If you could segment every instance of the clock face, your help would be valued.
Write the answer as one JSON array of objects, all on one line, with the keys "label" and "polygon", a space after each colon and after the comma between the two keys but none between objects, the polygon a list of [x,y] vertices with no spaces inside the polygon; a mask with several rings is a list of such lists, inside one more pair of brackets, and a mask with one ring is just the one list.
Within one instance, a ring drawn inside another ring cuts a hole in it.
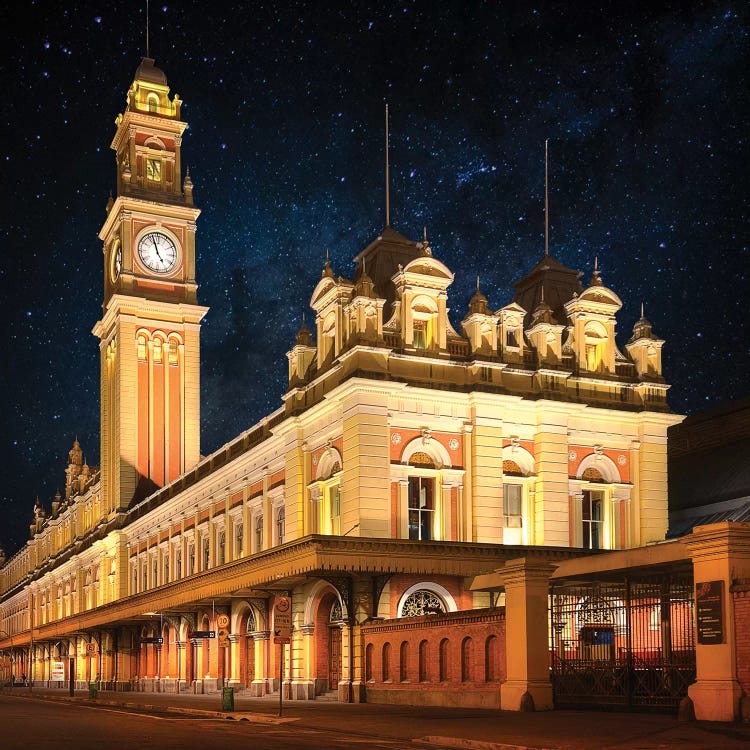
[{"label": "clock face", "polygon": [[112,283],[114,283],[118,280],[122,267],[122,248],[119,240],[116,240],[112,246],[110,264],[110,270]]},{"label": "clock face", "polygon": [[175,243],[166,235],[157,231],[146,233],[138,242],[138,255],[145,267],[156,273],[169,273],[177,264],[177,249]]}]

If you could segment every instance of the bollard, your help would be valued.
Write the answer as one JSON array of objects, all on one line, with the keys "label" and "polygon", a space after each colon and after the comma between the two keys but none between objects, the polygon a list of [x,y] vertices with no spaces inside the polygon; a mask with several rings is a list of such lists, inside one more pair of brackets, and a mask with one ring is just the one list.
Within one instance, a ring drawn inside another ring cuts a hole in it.
[{"label": "bollard", "polygon": [[222,710],[228,712],[234,712],[234,688],[230,687],[224,687],[222,690]]}]

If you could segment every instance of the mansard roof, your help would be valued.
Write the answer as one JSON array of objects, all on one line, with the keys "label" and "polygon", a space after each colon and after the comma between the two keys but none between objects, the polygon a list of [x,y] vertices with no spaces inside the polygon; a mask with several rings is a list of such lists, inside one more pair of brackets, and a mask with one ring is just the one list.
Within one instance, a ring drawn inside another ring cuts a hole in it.
[{"label": "mansard roof", "polygon": [[404,267],[417,258],[422,256],[422,242],[414,241],[409,239],[388,225],[380,233],[377,238],[355,256],[354,262],[361,265],[364,260],[367,272],[373,282],[375,291],[378,296],[385,299],[386,303],[384,312],[386,319],[391,315],[391,307],[396,297],[396,291],[392,278],[397,272],[400,266]]},{"label": "mansard roof", "polygon": [[566,320],[565,304],[582,292],[581,277],[581,272],[570,269],[550,255],[545,255],[534,267],[528,275],[513,284],[515,291],[514,300],[527,311],[527,324],[530,323],[530,317],[532,312],[537,309],[542,299],[551,307],[554,317],[560,321]]}]

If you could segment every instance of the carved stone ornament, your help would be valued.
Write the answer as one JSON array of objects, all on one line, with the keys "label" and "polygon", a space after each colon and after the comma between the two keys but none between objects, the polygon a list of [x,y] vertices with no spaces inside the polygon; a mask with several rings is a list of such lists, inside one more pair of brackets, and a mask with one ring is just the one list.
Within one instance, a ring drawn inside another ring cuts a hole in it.
[{"label": "carved stone ornament", "polygon": [[449,442],[449,446],[450,450],[455,451],[457,450],[459,446],[459,442],[456,438],[452,438]]},{"label": "carved stone ornament", "polygon": [[428,445],[432,439],[431,430],[430,428],[423,428],[421,432],[422,436],[422,445]]},{"label": "carved stone ornament", "polygon": [[395,432],[391,434],[391,442],[395,445],[396,445],[400,444],[402,439],[400,434]]}]

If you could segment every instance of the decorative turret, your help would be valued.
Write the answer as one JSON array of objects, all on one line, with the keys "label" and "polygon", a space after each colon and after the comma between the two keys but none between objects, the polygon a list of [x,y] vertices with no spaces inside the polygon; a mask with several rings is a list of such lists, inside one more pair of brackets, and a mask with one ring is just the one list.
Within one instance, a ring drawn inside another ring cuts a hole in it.
[{"label": "decorative turret", "polygon": [[616,313],[623,306],[620,298],[602,282],[598,267],[598,260],[596,260],[590,286],[577,296],[565,304],[565,310],[572,326],[572,346],[579,373],[615,375],[615,362],[625,358],[618,350],[615,341]]},{"label": "decorative turret", "polygon": [[565,327],[559,324],[555,318],[551,307],[546,302],[544,298],[544,288],[542,287],[542,296],[532,315],[532,322],[526,333],[530,343],[536,352],[541,367],[554,367],[560,365],[562,358],[562,335]]},{"label": "decorative turret", "polygon": [[341,277],[335,277],[327,250],[321,278],[313,292],[310,305],[316,314],[317,363],[319,369],[326,367],[342,352],[345,344],[347,333],[344,323],[345,319],[344,310],[351,298],[355,285],[350,281]]},{"label": "decorative turret", "polygon": [[30,535],[33,539],[33,536],[41,531],[47,517],[46,512],[38,496],[37,495],[33,510],[33,520],[30,526]]},{"label": "decorative turret", "polygon": [[60,506],[62,502],[62,498],[59,488],[55,494],[51,505],[52,509],[52,517],[55,518],[58,514]]},{"label": "decorative turret", "polygon": [[644,317],[644,308],[641,304],[641,318],[634,324],[633,334],[625,347],[628,353],[635,363],[637,373],[641,378],[658,380],[662,380],[662,371],[661,352],[664,342],[653,334],[651,323]]},{"label": "decorative turret", "polygon": [[80,489],[78,478],[81,473],[83,464],[83,453],[78,440],[76,436],[72,449],[69,452],[69,462],[66,471],[66,478],[65,499],[69,500],[73,495],[78,493]]},{"label": "decorative turret", "polygon": [[366,270],[366,258],[363,258],[355,273],[355,283],[351,302],[346,306],[345,313],[348,324],[347,341],[351,344],[359,342],[370,344],[383,340],[383,308],[386,300],[378,298],[373,282]]},{"label": "decorative turret", "polygon": [[497,338],[498,324],[497,317],[490,311],[487,298],[480,290],[479,276],[477,276],[475,292],[469,303],[469,312],[462,322],[461,325],[465,334],[469,340],[472,352],[487,356],[493,356],[497,354],[498,344]]},{"label": "decorative turret", "polygon": [[290,388],[303,381],[310,366],[315,356],[316,349],[313,343],[313,339],[311,331],[307,328],[303,316],[303,321],[296,335],[296,344],[291,350],[287,352],[288,364],[288,376]]}]

